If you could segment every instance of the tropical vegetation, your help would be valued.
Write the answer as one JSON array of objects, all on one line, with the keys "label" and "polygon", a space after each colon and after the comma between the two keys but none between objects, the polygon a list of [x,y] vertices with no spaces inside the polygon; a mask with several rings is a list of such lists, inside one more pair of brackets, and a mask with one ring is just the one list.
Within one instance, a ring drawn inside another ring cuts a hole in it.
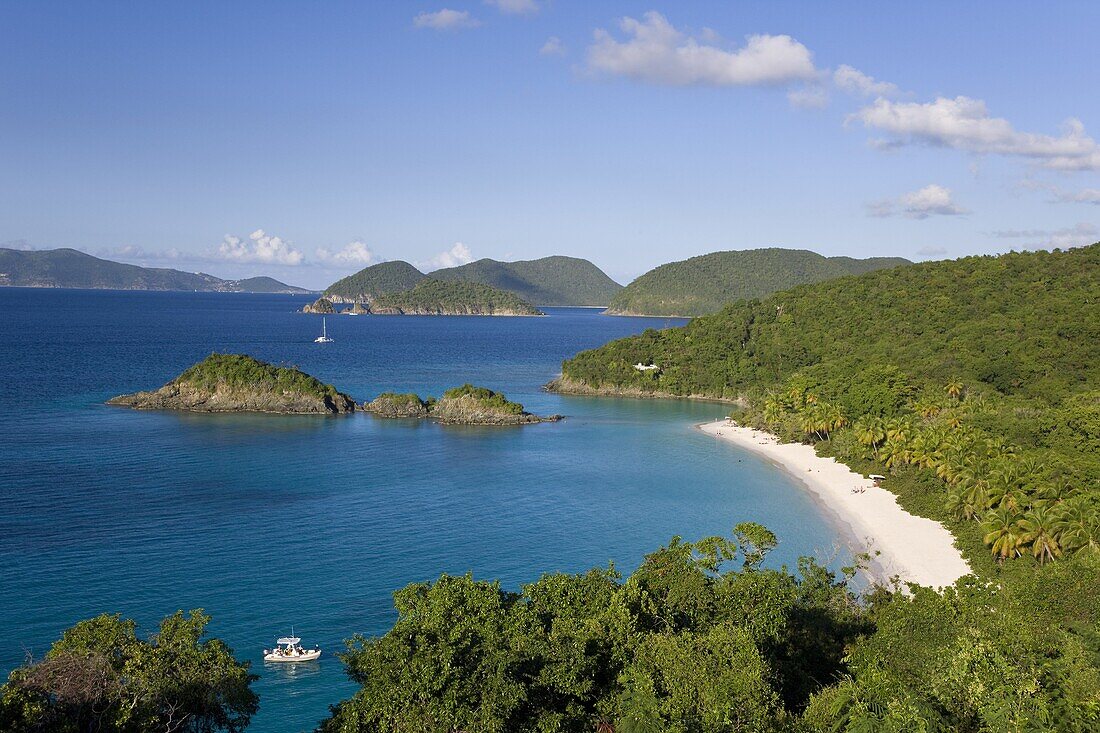
[{"label": "tropical vegetation", "polygon": [[224,354],[214,353],[187,369],[169,384],[188,384],[199,390],[213,392],[220,388],[241,389],[258,392],[305,395],[333,399],[344,398],[333,386],[322,382],[314,377],[295,368],[278,366],[241,354]]},{"label": "tropical vegetation", "polygon": [[411,289],[383,294],[374,299],[370,307],[372,313],[391,314],[466,315],[542,315],[537,308],[510,292],[482,284],[467,282],[447,282],[426,277]]},{"label": "tropical vegetation", "polygon": [[729,303],[746,298],[757,298],[798,285],[907,264],[908,260],[900,258],[879,258],[857,259],[845,257],[826,257],[810,251],[769,248],[740,251],[716,252],[662,265],[642,275],[616,294],[609,304],[608,315],[628,314],[678,316],[697,316],[716,312]]},{"label": "tropical vegetation", "polygon": [[203,638],[210,618],[198,609],[186,614],[180,611],[162,620],[158,631],[146,640],[138,636],[136,622],[106,613],[70,627],[40,660],[31,660],[13,671],[0,689],[0,729],[8,733],[191,733],[239,732],[245,729],[258,708],[258,697],[249,687],[257,677],[249,672],[249,663],[236,661],[229,646],[216,638]]},{"label": "tropical vegetation", "polygon": [[364,302],[368,304],[378,297],[387,293],[408,290],[426,277],[423,273],[407,262],[396,260],[381,263],[367,267],[330,285],[324,292],[324,296],[350,302]]}]

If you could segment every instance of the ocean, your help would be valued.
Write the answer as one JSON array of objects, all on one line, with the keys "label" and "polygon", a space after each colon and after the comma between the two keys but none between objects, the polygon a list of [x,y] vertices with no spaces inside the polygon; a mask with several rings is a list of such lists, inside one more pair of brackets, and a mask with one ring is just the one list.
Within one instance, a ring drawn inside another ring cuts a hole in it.
[{"label": "ocean", "polygon": [[[676,534],[688,539],[729,532],[738,521],[757,521],[771,528],[781,540],[770,562],[793,566],[800,554],[841,562],[849,557],[837,529],[794,480],[763,460],[702,434],[693,425],[724,415],[723,405],[697,402],[568,397],[541,391],[567,356],[629,334],[684,323],[676,319],[607,317],[592,309],[550,308],[545,318],[329,316],[330,344],[314,344],[322,319],[296,312],[308,298],[273,295],[0,289],[0,629],[0,674],[45,651],[67,626],[105,611],[136,619],[145,634],[176,609],[204,608],[213,618],[209,630],[251,663],[261,704],[250,733],[292,733],[311,730],[333,704],[355,692],[335,654],[354,633],[382,634],[395,619],[390,594],[408,583],[468,572],[516,589],[547,571],[577,572],[613,562],[624,573]],[[104,406],[110,396],[159,386],[214,351],[244,353],[273,363],[294,365],[362,401],[389,390],[435,394],[467,382],[499,390],[537,414],[563,413],[563,422],[504,428],[456,427],[355,415],[345,417],[152,413]],[[292,631],[325,651],[318,663],[280,667],[262,664],[262,650]]]}]

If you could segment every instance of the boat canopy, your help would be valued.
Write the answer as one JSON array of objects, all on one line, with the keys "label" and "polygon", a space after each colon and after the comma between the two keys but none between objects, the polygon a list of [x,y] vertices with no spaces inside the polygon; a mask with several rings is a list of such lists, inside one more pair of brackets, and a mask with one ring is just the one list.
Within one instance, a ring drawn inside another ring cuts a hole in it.
[{"label": "boat canopy", "polygon": [[277,640],[277,644],[288,645],[296,645],[300,643],[301,639],[297,637],[282,637]]}]

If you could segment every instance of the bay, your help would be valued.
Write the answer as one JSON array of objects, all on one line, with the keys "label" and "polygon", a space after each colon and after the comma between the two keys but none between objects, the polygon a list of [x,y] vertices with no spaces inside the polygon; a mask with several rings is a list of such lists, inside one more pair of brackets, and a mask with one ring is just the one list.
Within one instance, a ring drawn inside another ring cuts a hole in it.
[{"label": "bay", "polygon": [[[612,561],[626,573],[669,538],[727,534],[737,521],[758,521],[781,539],[772,561],[793,565],[801,554],[847,560],[837,530],[792,479],[764,461],[701,434],[693,425],[723,415],[723,406],[710,403],[565,397],[540,390],[571,354],[649,328],[679,325],[681,320],[607,317],[591,309],[553,308],[545,318],[330,316],[331,344],[314,344],[321,319],[296,312],[308,299],[271,295],[0,289],[0,619],[7,638],[0,650],[0,672],[5,676],[29,654],[40,656],[67,626],[102,612],[123,613],[151,632],[160,618],[179,609],[203,608],[214,617],[209,630],[252,662],[262,706],[249,731],[265,733],[311,730],[333,704],[355,692],[334,654],[353,633],[382,634],[394,620],[390,594],[407,583],[434,579],[444,572],[497,579],[514,589],[548,571],[577,572]],[[102,402],[115,394],[159,386],[213,351],[245,353],[273,363],[294,365],[363,401],[386,389],[432,394],[466,382],[491,387],[540,414],[562,413],[565,421],[517,428],[446,427],[427,422],[385,421],[361,413],[346,417],[150,413],[107,407]],[[261,663],[262,649],[291,629],[326,652],[317,664],[275,668]]]}]

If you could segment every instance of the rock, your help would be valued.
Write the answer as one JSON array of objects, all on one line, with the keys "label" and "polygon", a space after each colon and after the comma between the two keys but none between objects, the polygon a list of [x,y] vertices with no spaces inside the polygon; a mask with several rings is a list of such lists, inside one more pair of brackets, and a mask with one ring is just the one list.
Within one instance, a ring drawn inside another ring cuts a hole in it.
[{"label": "rock", "polygon": [[371,313],[370,309],[359,302],[355,302],[351,308],[344,309],[341,314],[367,315]]},{"label": "rock", "polygon": [[303,313],[317,314],[334,314],[335,310],[332,302],[326,298],[323,297],[316,300],[314,303],[304,306],[302,310]]},{"label": "rock", "polygon": [[388,392],[380,395],[370,402],[363,405],[362,409],[380,417],[393,418],[425,418],[429,416],[429,408],[427,403],[414,393],[398,394]]}]

